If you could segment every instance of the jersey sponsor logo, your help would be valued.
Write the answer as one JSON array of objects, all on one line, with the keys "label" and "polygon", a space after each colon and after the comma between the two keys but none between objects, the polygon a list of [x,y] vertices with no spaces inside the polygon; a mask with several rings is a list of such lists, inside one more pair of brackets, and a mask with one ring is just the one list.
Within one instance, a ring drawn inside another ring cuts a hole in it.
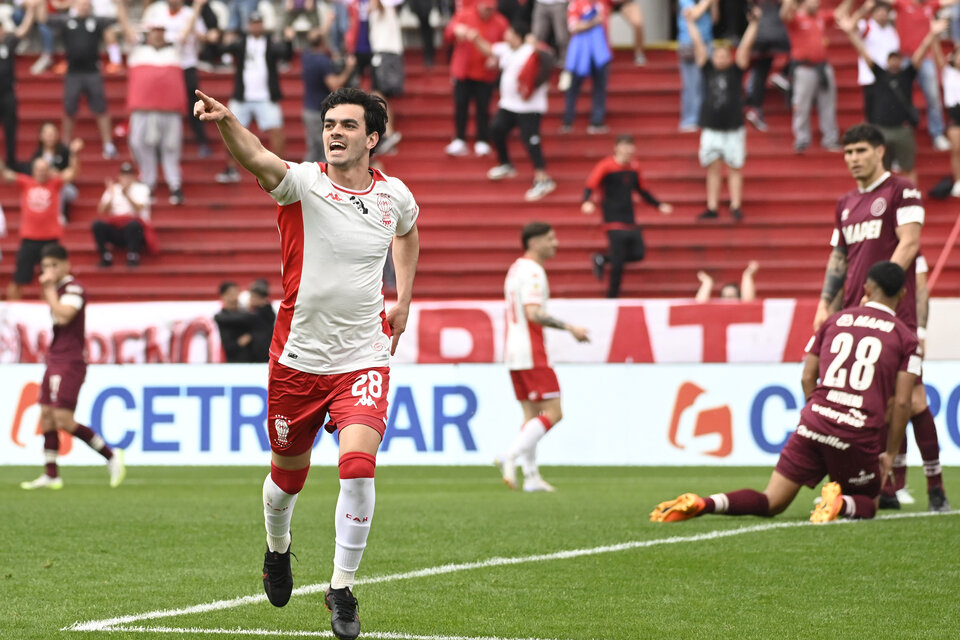
[{"label": "jersey sponsor logo", "polygon": [[861,469],[856,477],[850,478],[848,480],[849,484],[856,486],[864,486],[870,483],[876,478],[876,474],[872,472],[868,473],[863,469]]},{"label": "jersey sponsor logo", "polygon": [[849,407],[853,407],[859,409],[863,407],[863,396],[842,391],[835,389],[831,389],[827,395],[827,400],[831,402]]},{"label": "jersey sponsor logo", "polygon": [[871,240],[879,238],[881,233],[883,221],[879,220],[870,220],[847,226],[842,229],[845,241],[847,245],[856,244],[865,240]]},{"label": "jersey sponsor logo", "polygon": [[392,225],[392,220],[391,216],[393,207],[390,195],[385,193],[377,193],[377,206],[382,215],[381,222],[383,225],[388,227]]},{"label": "jersey sponsor logo", "polygon": [[859,327],[864,327],[881,331],[885,333],[890,333],[895,327],[895,323],[892,321],[882,319],[867,315],[858,315],[852,326]]},{"label": "jersey sponsor logo", "polygon": [[871,214],[875,216],[881,216],[886,210],[887,206],[887,202],[885,198],[881,196],[875,199],[871,205],[870,210]]},{"label": "jersey sponsor logo", "polygon": [[683,382],[678,391],[670,424],[669,442],[678,449],[693,449],[700,454],[718,457],[728,457],[733,450],[732,412],[728,405],[696,407],[697,402],[706,390],[691,382]]},{"label": "jersey sponsor logo", "polygon": [[31,187],[27,192],[26,199],[28,207],[34,211],[44,211],[48,209],[52,202],[52,193],[49,188],[42,186]]},{"label": "jersey sponsor logo", "polygon": [[[836,436],[823,434],[809,429],[801,423],[796,430],[796,434],[800,436],[832,447],[842,451],[849,449],[851,445]],[[813,408],[820,407],[814,403]]]},{"label": "jersey sponsor logo", "polygon": [[902,199],[922,199],[922,195],[920,189],[904,189],[902,193]]},{"label": "jersey sponsor logo", "polygon": [[284,447],[288,446],[289,426],[289,420],[284,416],[277,416],[274,421],[274,428],[276,432],[276,443],[278,447]]},{"label": "jersey sponsor logo", "polygon": [[344,199],[338,194],[334,192],[330,192],[324,197],[327,199],[338,202],[344,202]]},{"label": "jersey sponsor logo", "polygon": [[[832,408],[823,406],[814,402],[811,406],[812,411],[832,421],[838,425],[845,425],[859,429],[865,426],[867,416],[855,408],[850,408],[848,413],[843,413]],[[818,438],[806,436],[832,446],[836,446]],[[835,448],[846,449],[849,445]]]}]

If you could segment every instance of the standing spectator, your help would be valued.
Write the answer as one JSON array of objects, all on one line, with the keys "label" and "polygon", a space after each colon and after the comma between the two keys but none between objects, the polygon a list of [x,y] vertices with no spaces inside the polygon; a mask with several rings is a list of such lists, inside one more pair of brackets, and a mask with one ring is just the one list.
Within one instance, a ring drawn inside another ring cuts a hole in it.
[{"label": "standing spectator", "polygon": [[305,16],[309,22],[310,29],[320,29],[320,23],[315,0],[285,0],[284,5],[284,10],[285,14],[284,21],[284,28],[293,27],[294,22],[301,16]]},{"label": "standing spectator", "polygon": [[[295,33],[292,28],[285,28],[282,41],[277,41],[270,37],[264,27],[263,17],[258,13],[250,13],[246,33],[234,38],[226,48],[233,56],[236,66],[234,81],[234,89],[229,108],[237,117],[243,127],[248,127],[254,120],[261,131],[269,136],[271,148],[282,156],[285,144],[283,117],[280,101],[283,97],[280,86],[278,64],[282,61],[289,61],[292,56],[292,43]],[[240,175],[232,156],[228,156],[225,170],[216,176],[217,182],[224,183],[240,182]]]},{"label": "standing spectator", "polygon": [[570,84],[565,90],[565,107],[560,133],[570,133],[575,116],[576,103],[582,84],[588,76],[591,80],[591,110],[587,134],[605,134],[608,130],[605,124],[607,88],[611,62],[613,58],[606,33],[607,11],[606,5],[600,0],[573,0],[569,3],[568,16],[568,27],[571,35],[567,52],[564,74],[561,78],[561,85]]},{"label": "standing spectator", "polygon": [[390,98],[403,94],[405,79],[403,52],[403,39],[399,16],[399,6],[403,0],[370,0],[369,28],[370,44],[373,55],[371,62],[371,82],[373,93],[383,98],[387,106],[387,121],[385,135],[379,142],[376,151],[379,155],[386,154],[393,150],[403,137],[395,128],[396,120]]},{"label": "standing spectator", "polygon": [[607,298],[616,298],[619,294],[624,266],[628,263],[642,260],[645,255],[645,245],[641,228],[636,222],[633,201],[634,191],[649,204],[658,208],[661,213],[667,215],[673,212],[672,205],[661,202],[647,190],[641,177],[639,163],[634,157],[636,149],[633,137],[625,134],[618,136],[612,157],[606,158],[596,165],[588,177],[581,207],[582,213],[590,215],[597,211],[593,198],[595,192],[600,194],[605,229],[608,239],[608,254],[593,254],[593,271],[598,280],[602,280],[604,267],[609,264],[611,269]]},{"label": "standing spectator", "polygon": [[637,66],[644,66],[648,63],[644,50],[644,16],[638,0],[610,0],[610,9],[611,13],[619,13],[632,28],[634,36],[634,64]]},{"label": "standing spectator", "polygon": [[276,319],[276,315],[269,298],[269,287],[266,279],[258,279],[252,283],[249,289],[249,302],[252,319],[250,332],[251,338],[250,348],[251,362],[269,362],[269,351]]},{"label": "standing spectator", "polygon": [[[753,302],[756,298],[756,292],[754,276],[759,267],[758,261],[750,261],[741,276],[741,280],[739,285],[733,282],[728,282],[721,287],[719,298],[725,301]],[[709,302],[715,280],[706,272],[701,270],[697,274],[700,285],[695,297],[696,302],[701,303]]]},{"label": "standing spectator", "polygon": [[408,6],[418,19],[419,36],[422,49],[424,66],[431,69],[435,63],[435,34],[433,26],[430,21],[430,15],[436,0],[410,0]]},{"label": "standing spectator", "polygon": [[239,297],[240,291],[238,285],[232,281],[224,281],[219,287],[222,309],[213,317],[219,329],[221,344],[224,351],[226,363],[247,363],[252,362],[252,337],[253,315],[239,307]]},{"label": "standing spectator", "polygon": [[822,147],[829,151],[840,151],[836,115],[837,87],[833,68],[827,60],[825,31],[828,20],[832,20],[832,14],[819,11],[819,0],[782,0],[781,15],[790,36],[792,57],[794,64],[792,91],[794,149],[795,153],[803,153],[809,147],[811,140],[811,128],[810,117],[813,104],[816,100]]},{"label": "standing spectator", "polygon": [[475,33],[488,43],[501,42],[509,25],[504,17],[496,11],[494,0],[478,0],[474,6],[465,6],[457,11],[445,29],[445,39],[454,43],[450,66],[453,83],[453,92],[455,111],[455,139],[445,147],[446,154],[454,156],[468,155],[466,133],[470,102],[474,103],[476,123],[476,140],[473,152],[478,156],[487,156],[492,150],[488,142],[489,136],[490,103],[498,75],[496,67],[487,66],[487,57],[474,43]]},{"label": "standing spectator", "polygon": [[192,106],[198,86],[197,66],[198,62],[198,41],[205,37],[207,28],[199,16],[208,0],[196,0],[193,7],[185,6],[183,0],[167,0],[165,4],[161,2],[156,2],[150,5],[145,12],[143,22],[147,24],[162,25],[164,29],[166,42],[171,43],[177,50],[184,76],[187,114],[198,149],[198,157],[205,158],[211,155],[205,128],[202,123],[192,117]]},{"label": "standing spectator", "polygon": [[568,0],[534,0],[531,30],[538,41],[543,42],[553,41],[555,47],[558,61],[562,63],[566,58],[570,35],[568,21]]},{"label": "standing spectator", "polygon": [[95,17],[92,12],[91,0],[76,0],[74,7],[75,15],[68,16],[61,26],[61,36],[66,55],[67,69],[63,85],[65,114],[61,126],[64,139],[71,139],[73,132],[75,119],[81,95],[86,96],[88,107],[95,116],[102,143],[104,159],[111,159],[117,156],[117,150],[112,140],[112,130],[100,67],[100,45],[110,21]]},{"label": "standing spectator", "polygon": [[708,54],[712,53],[713,35],[713,25],[718,11],[717,0],[679,0],[677,27],[677,51],[682,83],[679,132],[692,132],[698,129],[698,121],[703,98],[703,77],[694,54],[694,49],[686,16],[688,12],[697,31],[708,49]]},{"label": "standing spectator", "polygon": [[[507,140],[513,128],[518,127],[535,170],[533,185],[525,194],[526,201],[539,200],[556,189],[556,184],[546,171],[546,166],[540,142],[541,120],[547,110],[547,86],[550,72],[553,67],[553,56],[551,52],[538,49],[536,40],[523,31],[524,26],[519,23],[507,29],[504,42],[489,44],[478,35],[474,41],[481,50],[495,57],[501,70],[499,107],[493,121],[491,134],[498,157],[498,165],[490,169],[487,174],[488,178],[495,181],[515,176],[517,172],[510,161]],[[531,64],[536,72],[532,79],[525,73]]]},{"label": "standing spectator", "polygon": [[258,14],[257,10],[260,0],[229,0],[229,6],[228,21],[226,29],[227,31],[235,34],[240,33],[244,26],[249,24],[251,18],[254,14]]},{"label": "standing spectator", "polygon": [[16,95],[16,52],[18,43],[29,31],[32,25],[32,11],[14,32],[6,32],[3,25],[3,21],[0,21],[0,118],[3,126],[5,142],[6,160],[6,165],[10,167],[16,167],[18,119],[18,105]]},{"label": "standing spectator", "polygon": [[914,85],[919,65],[930,46],[948,27],[947,21],[935,23],[913,55],[912,59],[905,63],[897,50],[888,55],[886,68],[881,67],[872,57],[856,30],[854,21],[838,18],[838,26],[846,32],[851,42],[861,57],[868,64],[875,79],[872,89],[871,111],[866,120],[871,124],[876,125],[883,135],[885,142],[883,161],[885,168],[890,170],[895,162],[909,181],[917,184],[917,175],[915,170],[916,148],[914,128],[919,123],[919,116],[912,102]]},{"label": "standing spectator", "polygon": [[83,146],[82,140],[71,141],[69,166],[61,172],[54,171],[44,158],[35,159],[32,166],[32,175],[28,176],[14,171],[0,163],[0,177],[9,182],[16,182],[20,190],[21,202],[20,236],[21,240],[12,281],[8,286],[7,300],[19,300],[22,296],[22,286],[34,280],[36,266],[41,262],[41,249],[45,244],[60,240],[63,234],[59,201],[62,184],[74,182],[79,168],[79,152]]},{"label": "standing spectator", "polygon": [[321,29],[314,29],[308,33],[308,49],[303,52],[301,60],[301,76],[304,88],[302,117],[304,122],[307,150],[304,162],[322,162],[325,158],[323,144],[323,121],[321,113],[322,102],[328,95],[346,84],[356,65],[356,57],[348,56],[342,69],[338,70],[326,47],[326,41]]},{"label": "standing spectator", "polygon": [[[157,182],[157,159],[159,155],[164,177],[170,192],[169,202],[174,205],[183,205],[181,162],[182,140],[182,114],[185,108],[186,96],[184,75],[181,69],[178,48],[165,40],[166,25],[159,23],[146,23],[146,34],[144,42],[134,47],[128,58],[127,109],[130,113],[130,129],[128,143],[139,168],[139,179],[150,188],[151,194],[155,193]],[[125,22],[128,39],[134,40],[136,36],[129,24]]]},{"label": "standing spectator", "polygon": [[[47,161],[51,168],[61,172],[67,168],[70,160],[70,152],[68,146],[62,142],[56,125],[50,122],[46,122],[41,127],[38,140],[38,146],[29,162],[17,164],[17,170],[23,173],[31,173],[34,160],[41,158]],[[60,194],[60,212],[64,220],[68,220],[70,204],[79,196],[77,186],[72,183],[63,183]]]},{"label": "standing spectator", "polygon": [[760,0],[756,3],[762,12],[758,22],[757,38],[753,48],[753,59],[747,82],[747,110],[744,117],[759,131],[764,132],[768,130],[763,111],[763,103],[765,98],[767,80],[776,55],[790,53],[790,43],[786,28],[780,16],[780,0]]},{"label": "standing spectator", "polygon": [[104,192],[98,205],[98,212],[102,217],[94,221],[91,229],[100,257],[99,267],[110,267],[113,263],[113,255],[108,245],[121,249],[125,249],[127,265],[134,267],[139,265],[146,238],[145,224],[149,224],[150,216],[150,190],[147,185],[136,180],[134,166],[129,162],[125,162],[121,165],[117,181],[108,180]]},{"label": "standing spectator", "polygon": [[[843,0],[834,12],[834,16],[837,22],[850,20],[857,28],[870,58],[878,63],[882,68],[886,68],[887,59],[890,53],[900,51],[900,41],[897,29],[893,24],[891,14],[892,6],[883,1],[866,0],[857,11],[851,12],[852,0]],[[875,76],[865,58],[861,56],[858,60],[858,76],[857,81],[863,93],[864,107],[864,119],[868,119],[873,111],[873,99]]]},{"label": "standing spectator", "polygon": [[[207,71],[213,71],[221,62],[222,53],[220,47],[222,36],[222,29],[218,18],[209,1],[203,2],[192,0],[183,0],[186,7],[194,8],[205,28],[205,34],[201,40],[197,68]],[[193,101],[192,95],[188,103]]]},{"label": "standing spectator", "polygon": [[[919,84],[926,103],[927,129],[935,150],[946,151],[951,149],[950,142],[945,135],[945,125],[940,96],[938,65],[943,64],[943,53],[940,48],[939,40],[935,40],[917,68]],[[930,23],[936,16],[938,7],[950,4],[956,4],[956,0],[894,0],[894,7],[896,11],[896,28],[899,35],[901,55],[912,57],[923,41],[930,28]]]},{"label": "standing spectator", "polygon": [[953,184],[951,190],[951,196],[960,198],[960,54],[960,50],[955,50],[947,57],[947,62],[942,71],[942,80],[944,96],[944,102],[947,113],[949,125],[947,131],[947,135],[951,144],[951,152],[950,156]]},{"label": "standing spectator", "polygon": [[54,37],[52,28],[48,25],[48,7],[47,0],[24,0],[14,9],[12,18],[15,25],[21,26],[28,25],[23,35],[29,33],[30,26],[35,25],[40,39],[42,52],[30,68],[30,74],[39,75],[48,69],[53,61]]},{"label": "standing spectator", "polygon": [[749,17],[749,25],[734,55],[729,45],[716,46],[711,57],[693,22],[693,10],[685,15],[694,46],[696,61],[702,71],[705,94],[701,109],[699,124],[701,128],[699,159],[701,166],[706,168],[707,209],[700,215],[700,219],[717,218],[722,181],[723,163],[727,165],[731,215],[736,221],[744,217],[741,210],[743,185],[742,169],[746,155],[746,135],[743,112],[743,74],[749,65],[750,52],[756,36],[760,11],[755,7]]}]

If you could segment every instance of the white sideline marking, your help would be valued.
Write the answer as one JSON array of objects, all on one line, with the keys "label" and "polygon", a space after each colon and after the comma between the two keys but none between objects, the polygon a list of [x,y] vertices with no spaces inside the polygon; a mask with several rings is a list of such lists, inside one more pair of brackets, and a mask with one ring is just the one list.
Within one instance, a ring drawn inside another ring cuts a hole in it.
[{"label": "white sideline marking", "polygon": [[[357,586],[441,575],[468,570],[574,558],[679,543],[708,541],[764,531],[812,526],[822,526],[805,520],[766,523],[745,527],[719,530],[687,536],[677,536],[550,553],[508,558],[496,557],[481,561],[443,565],[407,572],[390,574],[356,580]],[[265,593],[226,600],[222,600],[178,609],[156,610],[144,613],[84,622],[76,622],[60,631],[101,631],[122,630],[116,627],[134,622],[222,610],[266,601]],[[960,511],[953,511],[945,514],[926,512],[905,513],[881,516],[869,521],[855,520],[839,520],[825,524],[829,526],[857,523],[863,526],[876,521],[958,515]],[[324,583],[307,585],[294,589],[293,595],[304,595],[325,591],[328,585]],[[441,638],[438,636],[426,636],[423,638]],[[406,636],[394,636],[402,639]],[[369,638],[373,636],[365,632]]]},{"label": "white sideline marking", "polygon": [[[291,631],[260,629],[245,629],[239,628],[231,629],[185,628],[165,627],[117,626],[107,631],[192,634],[274,636],[315,637],[334,638],[332,631]],[[395,632],[369,632],[363,631],[362,637],[377,640],[545,640],[536,638],[504,638],[497,636],[468,637],[464,636],[415,635]]]}]

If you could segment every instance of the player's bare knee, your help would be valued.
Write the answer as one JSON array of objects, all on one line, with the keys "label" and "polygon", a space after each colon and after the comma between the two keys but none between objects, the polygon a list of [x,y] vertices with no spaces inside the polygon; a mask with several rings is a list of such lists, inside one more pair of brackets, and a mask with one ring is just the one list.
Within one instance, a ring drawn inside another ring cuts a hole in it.
[{"label": "player's bare knee", "polygon": [[928,406],[925,385],[919,384],[914,387],[911,396],[911,416],[917,415],[927,409]]}]

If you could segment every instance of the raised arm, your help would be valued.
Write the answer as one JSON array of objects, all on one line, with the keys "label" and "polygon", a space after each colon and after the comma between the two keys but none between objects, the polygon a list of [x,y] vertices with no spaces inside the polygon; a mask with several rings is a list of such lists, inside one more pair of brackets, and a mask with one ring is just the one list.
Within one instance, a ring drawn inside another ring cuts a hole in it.
[{"label": "raised arm", "polygon": [[419,234],[418,229],[415,224],[404,236],[395,236],[393,242],[393,258],[397,284],[397,304],[391,308],[386,317],[391,329],[392,336],[391,355],[394,355],[401,335],[405,331],[412,295],[412,291],[419,255]]},{"label": "raised arm", "polygon": [[752,48],[756,40],[759,22],[762,11],[758,6],[754,6],[748,14],[748,26],[740,42],[737,47],[735,55],[735,62],[743,71],[749,67]]},{"label": "raised arm", "polygon": [[[797,9],[797,0],[783,0],[780,10],[780,16],[783,22],[788,22],[794,19]],[[849,1],[852,2],[852,0],[844,0],[845,2]]]},{"label": "raised arm", "polygon": [[849,16],[845,16],[836,18],[837,25],[847,36],[856,51],[871,68],[877,63],[871,57],[867,50],[864,42],[858,32],[856,20]]},{"label": "raised arm", "polygon": [[248,171],[254,175],[265,190],[272,191],[278,186],[285,176],[287,169],[286,163],[276,155],[265,148],[256,136],[240,124],[235,115],[220,102],[197,90],[196,95],[198,99],[194,106],[194,116],[204,122],[215,122],[220,134],[232,156]]},{"label": "raised arm", "polygon": [[24,17],[19,27],[15,30],[14,34],[17,39],[21,39],[27,36],[33,26],[35,18],[34,13],[37,10],[32,6],[27,5]]},{"label": "raised arm", "polygon": [[753,302],[756,298],[756,292],[754,276],[759,267],[758,261],[750,261],[742,274],[740,287],[741,293],[741,301],[746,302]]},{"label": "raised arm", "polygon": [[705,303],[709,301],[712,291],[714,280],[707,272],[701,270],[697,272],[697,278],[701,281],[694,299],[698,303]]},{"label": "raised arm", "polygon": [[848,266],[846,249],[834,248],[828,260],[823,288],[814,321],[814,330],[818,329],[821,324],[833,313],[839,310],[841,306]]},{"label": "raised arm", "polygon": [[206,4],[208,0],[195,0],[192,7],[192,12],[190,18],[185,25],[183,31],[178,36],[178,42],[183,45],[189,38],[196,28],[196,23],[203,8]]},{"label": "raised arm", "polygon": [[939,39],[949,26],[949,22],[945,19],[932,21],[929,31],[917,49],[911,57],[911,64],[915,69],[919,69],[923,59],[928,51]]},{"label": "raised arm", "polygon": [[533,322],[545,327],[560,329],[571,333],[578,342],[589,342],[588,331],[582,327],[572,325],[551,316],[538,304],[526,304],[524,307],[524,312],[528,321]]},{"label": "raised arm", "polygon": [[79,152],[84,147],[82,139],[77,138],[71,141],[69,148],[69,161],[68,166],[59,174],[64,183],[70,183],[74,181],[80,168]]},{"label": "raised arm", "polygon": [[692,9],[687,9],[682,13],[687,25],[687,30],[691,40],[694,50],[694,55],[696,64],[701,67],[707,63],[708,59],[708,55],[707,48],[692,16]]},{"label": "raised arm", "polygon": [[324,77],[324,82],[329,90],[332,92],[344,86],[351,76],[356,66],[356,57],[352,55],[346,55],[345,62],[343,70],[338,74],[329,74]]},{"label": "raised arm", "polygon": [[694,7],[690,8],[690,15],[694,21],[698,20],[702,15],[708,11],[714,11],[712,10],[719,6],[717,0],[700,0]]},{"label": "raised arm", "polygon": [[2,159],[0,161],[0,176],[4,181],[12,182],[17,180],[18,173],[6,166]]}]

